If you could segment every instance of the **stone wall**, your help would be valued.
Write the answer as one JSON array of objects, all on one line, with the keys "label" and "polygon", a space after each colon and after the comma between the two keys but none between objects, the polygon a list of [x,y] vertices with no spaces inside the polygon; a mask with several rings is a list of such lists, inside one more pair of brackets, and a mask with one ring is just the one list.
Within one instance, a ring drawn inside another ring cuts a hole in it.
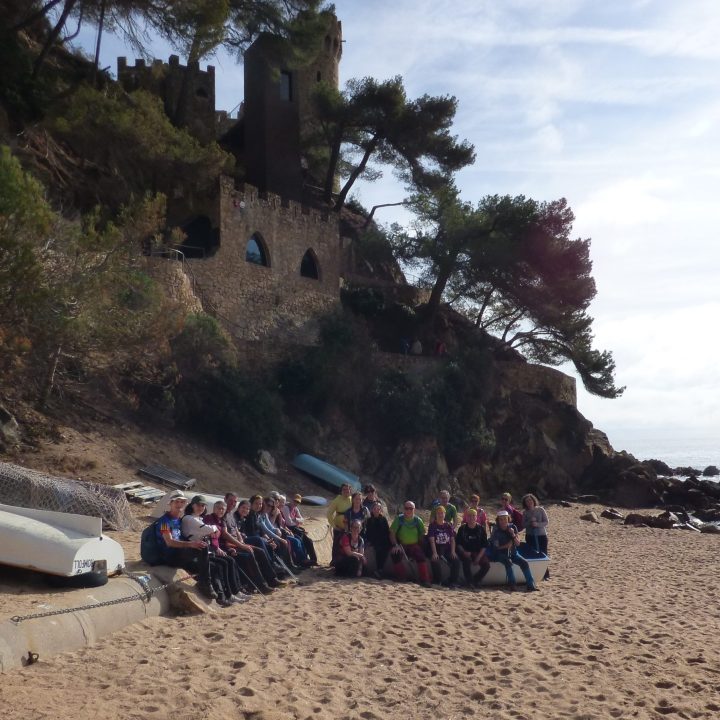
[{"label": "stone wall", "polygon": [[[219,196],[220,248],[211,258],[186,260],[206,312],[216,316],[237,341],[276,340],[310,345],[316,338],[316,318],[339,304],[340,246],[338,219],[336,215],[311,210],[294,202],[287,202],[272,194],[262,195],[250,185],[236,191],[230,178],[222,178]],[[254,234],[258,238],[268,261],[268,267],[246,261],[247,243]],[[300,276],[301,259],[309,249],[319,269],[319,280]]]},{"label": "stone wall", "polygon": [[183,267],[183,263],[174,256],[168,257],[145,257],[145,270],[151,277],[163,286],[170,297],[183,305],[191,312],[196,313],[203,309],[200,300],[196,295],[191,278]]},{"label": "stone wall", "polygon": [[504,395],[514,391],[519,391],[534,395],[547,396],[556,401],[576,407],[577,403],[576,379],[553,368],[529,363],[517,362],[497,362],[499,378],[499,392]]}]

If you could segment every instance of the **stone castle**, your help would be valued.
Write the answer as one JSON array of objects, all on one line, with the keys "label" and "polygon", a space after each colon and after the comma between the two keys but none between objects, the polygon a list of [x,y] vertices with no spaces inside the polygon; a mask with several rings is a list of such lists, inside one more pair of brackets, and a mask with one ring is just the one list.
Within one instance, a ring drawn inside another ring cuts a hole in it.
[{"label": "stone castle", "polygon": [[[303,156],[303,144],[315,126],[312,93],[320,81],[338,87],[343,27],[334,15],[328,15],[327,33],[315,58],[300,68],[291,62],[287,42],[264,33],[246,50],[244,61],[244,99],[236,118],[215,109],[215,72],[212,66],[203,71],[197,62],[182,66],[177,56],[171,56],[168,63],[136,61],[131,67],[124,58],[118,58],[118,80],[128,92],[143,88],[161,98],[168,116],[203,143],[217,141],[245,171],[242,184],[232,177],[220,177],[213,193],[168,198],[168,222],[183,229],[187,240],[161,257],[149,257],[149,270],[175,294],[217,318],[233,338],[248,368],[269,364],[316,340],[316,318],[340,304],[340,287],[345,279],[353,283],[351,238],[342,237],[339,214],[319,204]],[[504,388],[532,394],[548,394],[564,404],[576,405],[575,379],[550,368],[522,363],[505,363],[501,374]],[[387,361],[412,363],[413,359],[397,355]],[[169,257],[183,262],[168,262]]]},{"label": "stone castle", "polygon": [[[244,62],[245,97],[236,119],[215,109],[215,72],[212,66],[203,71],[197,62],[182,66],[177,56],[171,56],[168,63],[118,60],[118,80],[129,93],[141,88],[160,96],[169,117],[183,126],[202,143],[216,142],[233,155],[244,170],[244,183],[222,176],[214,193],[168,198],[168,221],[182,228],[187,240],[176,248],[192,290],[205,310],[216,316],[237,341],[282,341],[303,344],[313,341],[313,319],[339,303],[342,251],[350,242],[341,238],[338,214],[319,207],[314,201],[301,148],[314,122],[312,94],[318,82],[327,82],[337,87],[342,46],[342,23],[328,14],[328,29],[315,59],[299,68],[291,63],[287,41],[264,33],[246,50]],[[183,284],[178,278],[172,285],[177,288]]]}]

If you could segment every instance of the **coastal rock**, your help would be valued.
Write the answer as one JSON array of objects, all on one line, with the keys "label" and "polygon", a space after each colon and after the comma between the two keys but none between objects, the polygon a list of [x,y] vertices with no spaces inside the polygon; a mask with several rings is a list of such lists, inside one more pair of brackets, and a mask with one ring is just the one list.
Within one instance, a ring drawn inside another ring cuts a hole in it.
[{"label": "coastal rock", "polygon": [[711,465],[703,469],[702,475],[706,477],[715,477],[720,475],[720,470],[717,466]]},{"label": "coastal rock", "polygon": [[707,534],[720,534],[720,527],[714,524],[710,523],[705,523],[700,528],[700,532]]},{"label": "coastal rock", "polygon": [[634,526],[644,526],[659,529],[672,529],[678,520],[674,514],[666,512],[659,516],[653,516],[636,513],[629,514],[625,519],[624,524]]},{"label": "coastal rock", "polygon": [[591,522],[598,524],[600,524],[600,521],[597,515],[594,511],[590,511],[580,516],[580,520]]},{"label": "coastal rock", "polygon": [[266,450],[262,450],[258,452],[257,463],[258,468],[263,474],[276,475],[277,473],[277,467],[275,459],[269,451]]},{"label": "coastal rock", "polygon": [[624,520],[625,516],[613,508],[609,508],[602,511],[601,516],[602,517],[612,520]]},{"label": "coastal rock", "polygon": [[0,405],[0,450],[5,451],[11,450],[19,445],[20,441],[20,431],[18,423],[14,417],[4,406]]},{"label": "coastal rock", "polygon": [[644,463],[652,467],[657,475],[667,476],[671,476],[674,474],[672,468],[664,462],[660,460],[654,459],[644,460]]},{"label": "coastal rock", "polygon": [[681,476],[696,477],[701,475],[701,471],[697,469],[687,466],[680,466],[675,468],[673,474],[676,475]]}]

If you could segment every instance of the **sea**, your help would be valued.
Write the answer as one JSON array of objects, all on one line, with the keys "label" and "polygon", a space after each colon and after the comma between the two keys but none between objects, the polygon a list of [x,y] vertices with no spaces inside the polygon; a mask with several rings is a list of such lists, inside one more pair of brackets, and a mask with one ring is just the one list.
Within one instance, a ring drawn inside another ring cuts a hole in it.
[{"label": "sea", "polygon": [[716,436],[703,433],[691,434],[687,432],[624,428],[608,432],[608,436],[615,451],[626,450],[640,460],[654,459],[663,461],[672,468],[681,467],[691,467],[701,471],[712,464],[720,468],[720,431]]}]

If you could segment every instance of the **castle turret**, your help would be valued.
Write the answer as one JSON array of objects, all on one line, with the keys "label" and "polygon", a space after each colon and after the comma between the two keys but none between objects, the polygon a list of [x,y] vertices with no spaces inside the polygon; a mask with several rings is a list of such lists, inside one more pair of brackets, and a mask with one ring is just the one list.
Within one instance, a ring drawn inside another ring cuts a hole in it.
[{"label": "castle turret", "polygon": [[297,68],[291,66],[289,48],[286,40],[267,34],[261,35],[245,52],[245,157],[247,180],[262,191],[271,191],[293,199],[302,199],[305,170],[302,154],[302,143],[312,131],[314,119],[312,95],[319,82],[328,82],[337,87],[342,49],[341,24],[334,15],[328,14],[328,29],[315,59],[305,66]]}]

